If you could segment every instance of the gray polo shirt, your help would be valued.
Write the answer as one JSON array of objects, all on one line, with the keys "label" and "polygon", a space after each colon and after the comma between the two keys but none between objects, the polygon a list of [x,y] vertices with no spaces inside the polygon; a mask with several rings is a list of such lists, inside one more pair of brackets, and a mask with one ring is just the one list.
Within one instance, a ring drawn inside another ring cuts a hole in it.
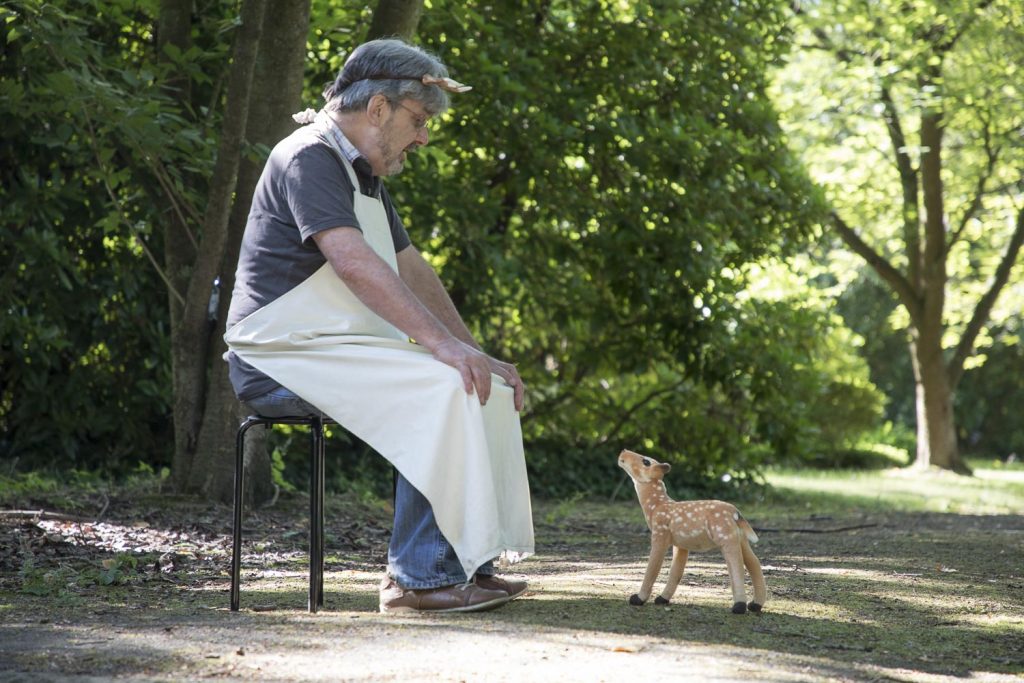
[{"label": "gray polo shirt", "polygon": [[[396,253],[409,246],[410,240],[387,192],[380,180],[372,175],[369,164],[336,127],[328,131],[314,124],[301,127],[274,147],[257,184],[243,238],[227,322],[228,328],[302,283],[327,261],[311,237],[320,231],[340,227],[361,228],[354,211],[352,183],[335,148],[325,139],[324,134],[332,134],[355,169],[362,193],[382,199],[388,218]],[[247,401],[278,388],[279,384],[229,352],[225,356],[229,366],[229,377],[239,399]]]}]

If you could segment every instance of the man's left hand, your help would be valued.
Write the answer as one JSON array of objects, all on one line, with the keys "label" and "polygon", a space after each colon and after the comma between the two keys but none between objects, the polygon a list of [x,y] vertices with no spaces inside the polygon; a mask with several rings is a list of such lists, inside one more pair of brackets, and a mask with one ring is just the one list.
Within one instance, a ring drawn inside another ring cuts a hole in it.
[{"label": "man's left hand", "polygon": [[514,365],[488,356],[488,362],[490,366],[490,371],[499,377],[509,386],[514,389],[514,403],[516,411],[520,412],[523,406],[525,393],[525,386]]}]

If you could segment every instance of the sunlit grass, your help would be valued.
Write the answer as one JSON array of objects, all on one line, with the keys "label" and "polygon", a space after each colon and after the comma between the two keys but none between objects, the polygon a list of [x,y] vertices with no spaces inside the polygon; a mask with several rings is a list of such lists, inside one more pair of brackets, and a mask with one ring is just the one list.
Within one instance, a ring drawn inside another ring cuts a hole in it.
[{"label": "sunlit grass", "polygon": [[840,512],[900,511],[907,512],[947,512],[965,514],[1024,514],[1024,464],[1009,465],[996,461],[971,461],[974,476],[963,476],[935,469],[896,468],[864,471],[836,470],[830,471],[784,468],[768,470],[765,477],[772,490],[764,502],[779,512],[826,514]]}]

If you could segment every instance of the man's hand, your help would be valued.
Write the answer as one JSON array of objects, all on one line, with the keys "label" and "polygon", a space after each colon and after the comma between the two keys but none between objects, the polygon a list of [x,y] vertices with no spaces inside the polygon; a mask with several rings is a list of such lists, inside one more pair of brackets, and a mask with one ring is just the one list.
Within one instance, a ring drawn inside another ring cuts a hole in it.
[{"label": "man's hand", "polygon": [[491,392],[491,374],[494,373],[514,390],[514,404],[517,412],[523,408],[524,386],[515,367],[511,364],[497,360],[468,344],[454,337],[450,337],[431,349],[434,358],[458,370],[462,377],[465,389],[468,394],[476,393],[482,406],[486,404]]},{"label": "man's hand", "polygon": [[498,360],[492,357],[488,356],[488,360],[490,364],[490,371],[504,380],[506,384],[514,389],[514,403],[516,411],[520,412],[523,406],[525,391],[525,386],[518,373],[516,367],[512,364]]},{"label": "man's hand", "polygon": [[462,377],[467,394],[477,393],[481,405],[485,405],[490,396],[491,386],[491,373],[489,359],[487,355],[454,337],[450,337],[435,345],[431,350],[434,358],[458,370]]}]

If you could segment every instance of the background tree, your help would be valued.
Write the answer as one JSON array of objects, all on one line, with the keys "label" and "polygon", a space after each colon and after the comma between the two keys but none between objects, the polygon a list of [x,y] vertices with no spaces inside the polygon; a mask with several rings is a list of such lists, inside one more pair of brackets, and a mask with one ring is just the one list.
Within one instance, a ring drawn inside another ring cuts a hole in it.
[{"label": "background tree", "polygon": [[[612,490],[618,480],[611,455],[624,445],[645,449],[684,468],[694,488],[752,476],[762,464],[783,459],[824,460],[857,445],[857,434],[876,419],[880,400],[849,348],[857,341],[805,287],[788,284],[789,296],[768,296],[758,284],[759,268],[800,251],[822,213],[813,189],[785,145],[766,89],[766,68],[788,53],[787,12],[780,2],[558,2],[551,0],[513,8],[477,2],[435,3],[420,17],[419,40],[476,89],[458,98],[404,174],[388,181],[408,227],[488,349],[517,361],[531,388],[523,423],[537,493]],[[50,5],[25,1],[4,6],[8,29],[0,104],[24,139],[4,141],[12,199],[3,207],[12,294],[2,293],[5,309],[25,313],[8,327],[23,336],[3,351],[4,388],[0,408],[11,446],[33,463],[47,462],[37,443],[55,434],[91,453],[92,461],[121,472],[139,459],[167,465],[169,447],[150,434],[152,449],[115,459],[106,448],[120,438],[116,419],[90,443],[78,435],[85,422],[73,412],[60,424],[40,420],[36,406],[60,406],[56,396],[94,373],[100,401],[118,400],[123,432],[166,423],[172,384],[167,340],[173,332],[179,436],[173,476],[180,486],[217,495],[228,488],[236,405],[227,388],[219,337],[248,196],[268,146],[291,130],[288,87],[302,82],[304,106],[320,106],[322,88],[368,31],[373,15],[365,3],[319,2],[312,6],[307,42],[301,1],[267,4],[259,49],[252,53],[254,25],[230,2],[209,3],[188,14],[180,4],[90,3],[72,15]],[[227,102],[231,78],[248,78],[230,56],[246,30],[253,72],[244,130]],[[343,475],[371,478],[379,458],[347,471],[361,447],[354,442],[332,463]],[[72,283],[67,294],[44,291],[45,316],[34,292],[64,266]],[[223,192],[233,173],[225,156],[240,158],[232,213],[226,218]],[[267,461],[254,454],[256,498],[267,496]],[[139,401],[126,385],[143,376],[156,390],[153,402]],[[286,435],[275,437],[274,467],[289,466]],[[137,309],[150,324],[118,339]],[[65,338],[67,361],[47,368]],[[83,283],[100,285],[94,297],[77,294]],[[103,305],[104,317],[76,305]],[[215,275],[221,297],[211,306]],[[297,77],[306,50],[305,79]]]},{"label": "background tree", "polygon": [[187,288],[177,296],[181,310],[171,331],[171,353],[174,384],[175,457],[171,468],[177,487],[183,490],[193,479],[192,465],[199,442],[202,416],[205,410],[209,369],[211,289],[220,272],[228,241],[228,225],[248,116],[254,70],[263,28],[265,0],[243,0],[227,78],[222,124],[215,163],[211,174],[193,259],[190,264]]},{"label": "background tree", "polygon": [[372,22],[366,35],[367,40],[395,36],[408,40],[412,40],[414,36],[423,11],[423,0],[378,0],[372,16]]},{"label": "background tree", "polygon": [[[917,465],[966,470],[958,449],[954,415],[954,393],[984,333],[1024,241],[1024,210],[1020,205],[1024,159],[1020,136],[1024,113],[1016,76],[1023,54],[1024,23],[1020,4],[1001,0],[888,2],[884,0],[833,0],[796,12],[804,45],[782,77],[780,98],[790,130],[809,167],[825,187],[834,208],[831,223],[839,237],[874,270],[904,311],[897,321],[906,331],[916,392]],[[808,97],[808,83],[824,84]]]},{"label": "background tree", "polygon": [[[223,500],[229,499],[233,484],[235,435],[241,415],[241,406],[235,398],[222,357],[227,350],[222,339],[240,246],[253,193],[265,159],[265,151],[296,128],[290,116],[300,108],[310,16],[310,0],[289,0],[269,4],[264,17],[264,31],[258,47],[245,137],[248,144],[261,146],[260,153],[242,158],[224,252],[217,271],[218,309],[206,361],[206,376],[210,378],[206,387],[202,427],[192,461],[187,468],[181,462],[177,467],[187,472],[187,489],[207,493]],[[423,2],[381,0],[375,10],[369,32],[379,31],[381,36],[400,35],[408,38],[414,33]],[[255,501],[264,501],[273,496],[271,465],[265,443],[260,439],[248,439],[246,457],[248,496]]]},{"label": "background tree", "polygon": [[[235,397],[223,358],[226,351],[223,334],[240,246],[255,186],[261,173],[267,150],[295,129],[291,114],[298,110],[301,99],[310,13],[310,0],[282,0],[268,4],[263,20],[264,28],[257,53],[245,135],[250,151],[241,157],[236,188],[227,230],[226,244],[219,264],[215,300],[216,310],[207,362],[208,382],[205,389],[205,408],[197,448],[187,475],[189,489],[202,491],[227,501],[233,486],[235,436],[243,408]],[[265,501],[273,495],[271,465],[262,431],[258,429],[247,441],[246,463],[248,496],[255,501]]]}]

